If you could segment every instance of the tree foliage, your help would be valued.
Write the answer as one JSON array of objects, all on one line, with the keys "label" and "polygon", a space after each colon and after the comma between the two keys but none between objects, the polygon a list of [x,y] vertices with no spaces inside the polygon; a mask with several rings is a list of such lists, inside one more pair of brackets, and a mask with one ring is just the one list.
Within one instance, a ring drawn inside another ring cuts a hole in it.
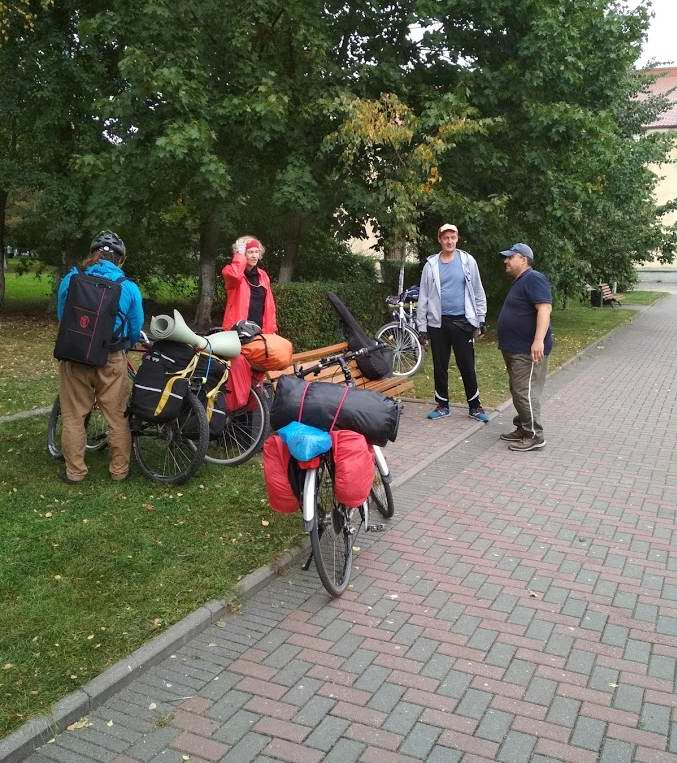
[{"label": "tree foliage", "polygon": [[[648,23],[646,8],[630,11],[612,0],[405,0],[395,5],[378,0],[346,4],[313,0],[204,0],[198,4],[189,0],[17,0],[0,3],[0,110],[0,242],[5,234],[5,209],[12,210],[8,242],[36,251],[44,260],[63,265],[82,253],[94,230],[113,227],[128,241],[133,275],[198,274],[201,291],[196,321],[205,326],[218,289],[217,275],[234,237],[246,231],[264,239],[281,281],[291,280],[320,241],[364,235],[366,221],[376,221],[385,251],[394,257],[431,237],[440,220],[457,222],[468,247],[480,259],[488,281],[502,279],[494,252],[518,240],[528,240],[561,295],[574,294],[586,280],[632,281],[633,265],[656,254],[669,261],[675,249],[675,231],[664,227],[653,197],[656,179],[650,168],[666,159],[670,141],[641,130],[666,105],[646,94],[646,78],[633,70]],[[325,247],[336,265],[335,246]]]}]

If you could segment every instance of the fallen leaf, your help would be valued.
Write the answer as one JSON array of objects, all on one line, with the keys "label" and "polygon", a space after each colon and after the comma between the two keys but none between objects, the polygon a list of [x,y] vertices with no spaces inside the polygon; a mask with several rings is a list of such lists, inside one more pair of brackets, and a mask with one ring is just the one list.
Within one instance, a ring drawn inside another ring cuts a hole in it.
[{"label": "fallen leaf", "polygon": [[153,702],[151,702],[148,707],[149,710],[153,710],[157,708],[157,704]]},{"label": "fallen leaf", "polygon": [[105,724],[109,727],[112,727],[114,724],[115,723],[111,720],[110,720]]},{"label": "fallen leaf", "polygon": [[609,687],[614,688],[616,688],[620,685],[617,683],[608,683]]},{"label": "fallen leaf", "polygon": [[7,670],[5,671],[12,669],[14,666],[15,665],[9,662],[7,663],[5,663],[3,667],[3,670]]},{"label": "fallen leaf", "polygon": [[54,578],[54,580],[58,581],[62,580],[62,576],[60,575],[55,575]]},{"label": "fallen leaf", "polygon": [[90,727],[94,725],[87,717],[84,717],[79,720],[75,722],[68,726],[67,725],[67,730],[71,731],[80,729]]},{"label": "fallen leaf", "polygon": [[529,590],[529,596],[533,598],[538,598],[538,593],[532,590]]},{"label": "fallen leaf", "polygon": [[263,527],[268,527],[270,523],[268,520],[263,520],[262,519],[261,524]]}]

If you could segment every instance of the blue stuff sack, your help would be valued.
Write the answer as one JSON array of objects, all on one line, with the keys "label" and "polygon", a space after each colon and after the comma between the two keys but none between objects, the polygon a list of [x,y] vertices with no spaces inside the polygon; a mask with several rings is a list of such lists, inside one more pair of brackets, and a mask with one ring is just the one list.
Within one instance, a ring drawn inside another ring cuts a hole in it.
[{"label": "blue stuff sack", "polygon": [[297,421],[293,421],[277,431],[285,442],[292,456],[299,461],[308,461],[330,450],[332,446],[331,435],[326,431]]}]

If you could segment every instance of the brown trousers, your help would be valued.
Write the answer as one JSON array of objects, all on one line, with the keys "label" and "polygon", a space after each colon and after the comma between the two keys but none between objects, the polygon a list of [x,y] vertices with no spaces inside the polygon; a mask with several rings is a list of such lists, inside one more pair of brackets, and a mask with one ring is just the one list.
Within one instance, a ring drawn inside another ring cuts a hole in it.
[{"label": "brown trousers", "polygon": [[115,352],[110,354],[106,365],[100,369],[62,360],[59,365],[59,395],[62,424],[61,446],[66,466],[66,473],[69,479],[80,481],[84,479],[88,471],[85,461],[86,439],[86,417],[96,402],[107,423],[107,436],[110,453],[110,474],[113,479],[118,480],[125,478],[129,470],[131,450],[131,436],[125,412],[129,389],[126,358],[124,352]]}]

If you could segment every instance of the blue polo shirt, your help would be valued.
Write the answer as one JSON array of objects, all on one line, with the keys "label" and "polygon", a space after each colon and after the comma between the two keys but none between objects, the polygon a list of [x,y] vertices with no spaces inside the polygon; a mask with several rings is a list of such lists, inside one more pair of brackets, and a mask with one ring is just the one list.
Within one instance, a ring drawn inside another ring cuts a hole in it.
[{"label": "blue polo shirt", "polygon": [[[546,277],[540,272],[529,269],[514,281],[507,295],[500,312],[497,323],[498,347],[505,352],[519,354],[530,354],[536,328],[536,304],[552,304],[552,294],[550,285]],[[549,325],[544,341],[544,353],[549,356],[553,343],[551,328]]]}]

